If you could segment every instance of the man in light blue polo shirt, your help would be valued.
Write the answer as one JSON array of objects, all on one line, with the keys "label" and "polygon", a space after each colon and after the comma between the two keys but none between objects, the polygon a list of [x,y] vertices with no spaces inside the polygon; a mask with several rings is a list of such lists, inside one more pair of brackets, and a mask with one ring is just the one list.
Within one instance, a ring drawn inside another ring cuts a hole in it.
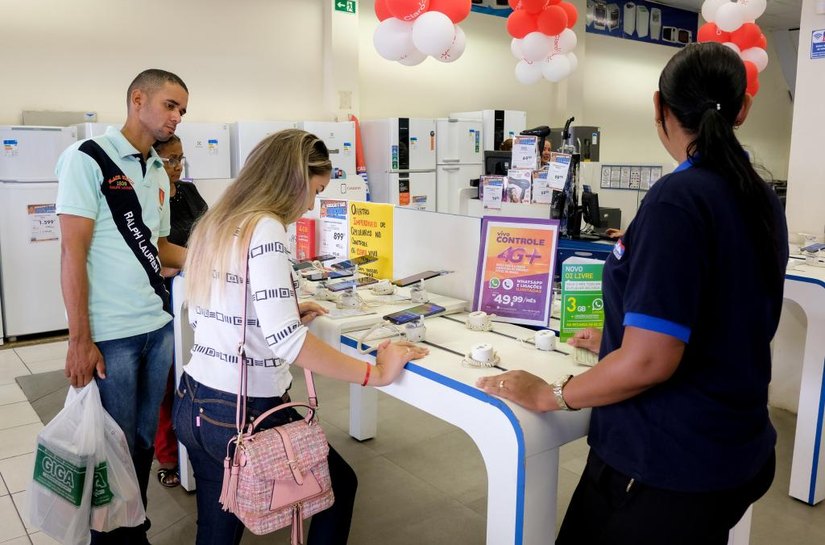
[{"label": "man in light blue polo shirt", "polygon": [[[110,127],[106,134],[74,144],[61,155],[56,171],[59,179],[57,204],[62,240],[61,271],[62,289],[69,321],[69,345],[65,370],[73,386],[82,387],[96,378],[103,405],[124,431],[133,459],[145,505],[159,408],[173,356],[173,336],[169,298],[160,275],[161,265],[181,268],[185,259],[185,250],[166,241],[170,230],[169,180],[152,143],[169,139],[186,111],[189,90],[177,75],[153,68],[140,73],[128,88],[128,119],[120,131]],[[148,521],[137,528],[121,528],[109,533],[92,532],[92,543],[147,544]]]}]

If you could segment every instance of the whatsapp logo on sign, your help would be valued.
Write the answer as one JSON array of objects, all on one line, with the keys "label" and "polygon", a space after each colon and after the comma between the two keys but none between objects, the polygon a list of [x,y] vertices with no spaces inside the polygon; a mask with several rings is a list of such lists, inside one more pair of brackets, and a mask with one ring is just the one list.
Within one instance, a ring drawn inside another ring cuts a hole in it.
[{"label": "whatsapp logo on sign", "polygon": [[595,299],[592,304],[594,310],[598,311],[599,310],[603,310],[604,306],[603,300],[601,299]]},{"label": "whatsapp logo on sign", "polygon": [[497,289],[500,285],[500,279],[494,277],[490,279],[489,284],[490,288]]}]

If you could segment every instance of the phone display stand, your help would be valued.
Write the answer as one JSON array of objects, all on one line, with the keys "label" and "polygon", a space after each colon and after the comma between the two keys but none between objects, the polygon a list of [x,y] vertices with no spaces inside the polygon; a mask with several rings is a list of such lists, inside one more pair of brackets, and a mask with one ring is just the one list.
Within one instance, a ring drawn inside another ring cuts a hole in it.
[{"label": "phone display stand", "polygon": [[483,311],[476,311],[469,314],[465,323],[467,328],[474,331],[481,331],[488,332],[493,330],[493,318],[495,318],[495,314],[488,314]]},{"label": "phone display stand", "polygon": [[424,285],[424,281],[423,280],[418,283],[413,285],[410,289],[410,298],[411,302],[418,304],[424,304],[429,302],[429,296]]},{"label": "phone display stand", "polygon": [[318,285],[315,291],[314,298],[319,301],[328,301],[337,302],[338,298],[335,293],[331,292],[327,287],[325,282],[321,281]]},{"label": "phone display stand", "polygon": [[465,355],[461,362],[464,367],[475,368],[487,368],[496,367],[500,362],[499,356],[490,344],[484,343],[472,347],[469,353]]},{"label": "phone display stand", "polygon": [[411,342],[420,342],[425,340],[426,334],[426,328],[424,324],[424,316],[421,316],[420,318],[404,325],[404,329],[403,333],[406,339]]},{"label": "phone display stand", "polygon": [[380,280],[379,282],[369,287],[370,291],[377,295],[383,296],[394,295],[396,292],[396,287],[388,280]]},{"label": "phone display stand", "polygon": [[338,308],[347,309],[359,309],[362,305],[363,301],[356,291],[355,287],[347,289],[341,293],[337,302]]}]

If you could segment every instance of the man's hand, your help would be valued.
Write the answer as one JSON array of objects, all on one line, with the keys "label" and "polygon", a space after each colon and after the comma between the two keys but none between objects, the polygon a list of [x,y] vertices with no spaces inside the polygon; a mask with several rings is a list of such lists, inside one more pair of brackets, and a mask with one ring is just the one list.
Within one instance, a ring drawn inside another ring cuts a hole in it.
[{"label": "man's hand", "polygon": [[102,379],[106,379],[105,370],[105,363],[101,353],[95,344],[90,339],[82,341],[70,340],[66,358],[65,371],[65,376],[70,379],[71,385],[75,387],[84,387],[93,379],[96,371],[98,377]]}]

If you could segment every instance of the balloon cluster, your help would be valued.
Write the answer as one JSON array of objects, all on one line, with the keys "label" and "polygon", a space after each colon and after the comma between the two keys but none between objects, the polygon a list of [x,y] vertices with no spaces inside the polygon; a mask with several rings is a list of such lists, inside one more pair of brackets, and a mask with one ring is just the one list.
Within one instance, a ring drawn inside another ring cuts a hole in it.
[{"label": "balloon cluster", "polygon": [[735,51],[744,61],[747,78],[747,93],[755,97],[759,90],[758,73],[764,70],[768,65],[767,41],[759,26],[754,22],[766,10],[766,0],[705,0],[702,6],[702,16],[707,22],[699,28],[697,35],[698,42],[719,42]]},{"label": "balloon cluster", "polygon": [[567,77],[576,69],[578,61],[573,51],[577,44],[577,38],[572,28],[576,22],[578,15],[576,7],[571,3],[559,0],[508,0],[513,11],[507,20],[507,31],[512,36],[511,51],[519,61],[515,69],[516,78],[523,84],[533,84],[544,78],[553,82],[558,82]]},{"label": "balloon cluster", "polygon": [[442,62],[453,62],[463,54],[466,42],[465,34],[458,24],[467,17],[471,10],[473,0],[375,0],[375,13],[380,22],[373,36],[374,47],[383,58],[409,66],[418,65],[430,56]]}]

